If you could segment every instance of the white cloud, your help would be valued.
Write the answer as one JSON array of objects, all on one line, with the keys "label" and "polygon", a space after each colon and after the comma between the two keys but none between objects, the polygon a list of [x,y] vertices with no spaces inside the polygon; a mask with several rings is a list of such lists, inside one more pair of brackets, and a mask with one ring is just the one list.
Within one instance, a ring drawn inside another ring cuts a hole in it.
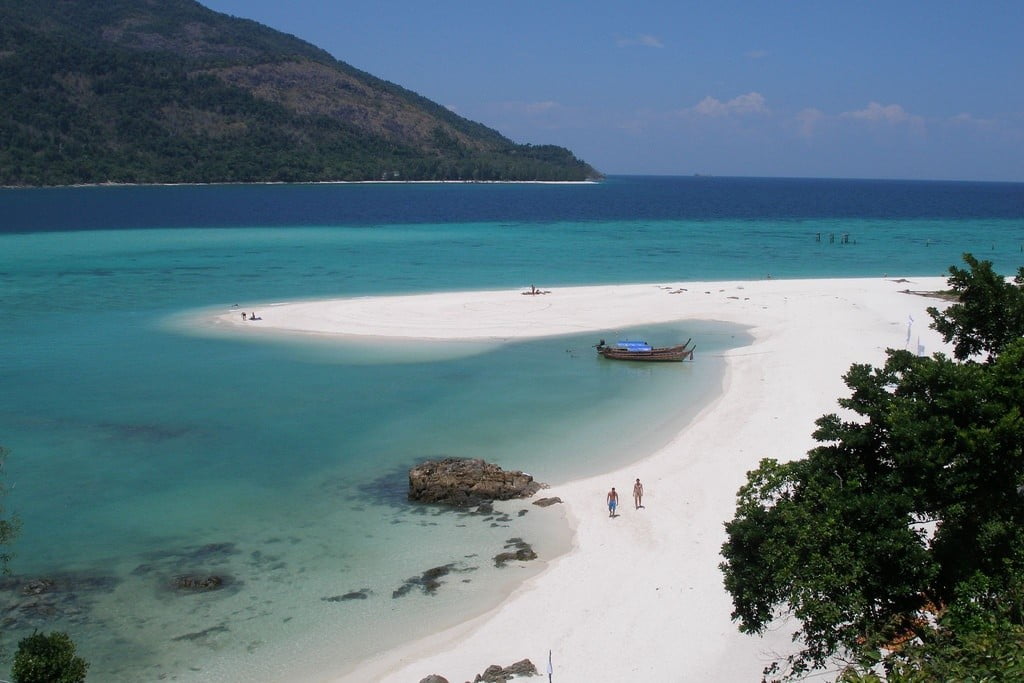
[{"label": "white cloud", "polygon": [[648,34],[638,34],[640,35],[629,37],[619,37],[616,42],[619,47],[638,46],[656,48],[663,48],[664,44],[658,37]]},{"label": "white cloud", "polygon": [[684,111],[708,117],[722,117],[732,115],[761,114],[768,112],[764,97],[756,92],[751,92],[724,102],[710,96],[706,97],[693,107]]},{"label": "white cloud", "polygon": [[860,110],[842,113],[841,116],[848,118],[852,118],[874,122],[883,122],[891,124],[895,124],[920,120],[920,117],[911,115],[899,104],[883,105],[876,102],[870,102],[866,108]]},{"label": "white cloud", "polygon": [[885,105],[872,101],[865,109],[840,113],[841,118],[863,121],[873,125],[907,126],[914,135],[925,135],[925,121],[923,117],[909,113],[901,105],[895,104]]},{"label": "white cloud", "polygon": [[806,108],[797,113],[796,118],[800,135],[804,137],[810,137],[814,134],[817,124],[824,119],[826,115],[821,110],[814,108]]},{"label": "white cloud", "polygon": [[980,129],[990,129],[996,127],[996,121],[992,119],[988,119],[978,118],[968,113],[964,112],[954,116],[949,119],[949,123],[959,126],[963,126]]}]

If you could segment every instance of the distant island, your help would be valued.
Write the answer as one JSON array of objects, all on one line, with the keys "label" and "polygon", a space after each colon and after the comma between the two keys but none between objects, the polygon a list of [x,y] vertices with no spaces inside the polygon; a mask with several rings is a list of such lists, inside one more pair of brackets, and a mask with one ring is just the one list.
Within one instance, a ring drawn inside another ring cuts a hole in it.
[{"label": "distant island", "polygon": [[578,181],[601,178],[601,174],[561,146],[516,144],[493,129],[464,118],[415,93],[354,68],[309,43],[251,21],[214,12],[191,0],[114,0],[56,3],[51,0],[21,0],[0,5],[0,186],[46,186],[79,184],[462,180],[467,181]]}]

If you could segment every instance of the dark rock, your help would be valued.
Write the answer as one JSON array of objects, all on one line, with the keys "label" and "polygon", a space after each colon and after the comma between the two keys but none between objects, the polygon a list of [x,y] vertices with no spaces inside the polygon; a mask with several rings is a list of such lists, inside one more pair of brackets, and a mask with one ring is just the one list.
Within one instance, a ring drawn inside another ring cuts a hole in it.
[{"label": "dark rock", "polygon": [[345,594],[341,596],[341,600],[346,600],[367,599],[369,594],[369,589],[364,588],[357,591],[352,591]]},{"label": "dark rock", "polygon": [[440,675],[436,674],[432,674],[422,679],[421,679],[419,683],[449,683],[449,681],[444,677]]},{"label": "dark rock", "polygon": [[478,674],[474,680],[474,683],[503,683],[517,676],[537,676],[538,672],[535,666],[529,659],[524,659],[507,667],[503,668],[497,665],[490,665],[482,674]]},{"label": "dark rock", "polygon": [[79,626],[87,624],[92,617],[92,609],[99,595],[113,591],[120,581],[114,577],[81,573],[62,573],[46,577],[0,576],[0,633],[9,631],[53,628],[57,622]]},{"label": "dark rock", "polygon": [[227,626],[221,625],[211,627],[201,631],[184,634],[171,639],[174,641],[192,641],[201,640],[211,635],[230,632]]},{"label": "dark rock", "polygon": [[225,578],[218,575],[200,576],[202,575],[180,575],[172,578],[171,585],[174,589],[185,592],[205,592],[217,590],[225,586]]},{"label": "dark rock", "polygon": [[396,598],[404,596],[413,589],[418,587],[426,594],[433,595],[443,583],[438,579],[442,578],[452,572],[465,572],[474,571],[475,567],[463,568],[457,568],[454,562],[449,564],[429,569],[425,571],[420,575],[406,580],[404,584],[393,592],[392,597]]},{"label": "dark rock", "polygon": [[448,574],[454,566],[454,564],[449,564],[425,570],[420,576],[409,578],[400,588],[393,592],[393,598],[404,596],[406,594],[415,587],[419,587],[425,594],[433,594],[441,585],[439,579]]},{"label": "dark rock", "polygon": [[441,460],[428,461],[409,469],[409,499],[418,502],[450,505],[458,507],[472,507],[487,501],[530,497],[544,487],[541,483],[534,481],[533,477],[520,471],[506,471],[495,465],[487,463],[481,459],[463,459],[448,458]]},{"label": "dark rock", "polygon": [[530,561],[537,558],[537,554],[528,543],[519,538],[513,538],[505,545],[506,551],[498,554],[494,558],[495,567],[502,568],[507,562],[514,561]]},{"label": "dark rock", "polygon": [[322,601],[333,602],[367,599],[370,593],[370,589],[364,588],[357,591],[352,591],[345,594],[321,598]]},{"label": "dark rock", "polygon": [[474,683],[500,683],[509,679],[512,676],[505,676],[503,668],[498,665],[489,665],[482,674],[478,674],[474,680]]},{"label": "dark rock", "polygon": [[549,498],[542,498],[537,500],[532,503],[540,507],[547,507],[554,504],[562,503],[563,501],[558,497],[551,497]]},{"label": "dark rock", "polygon": [[504,671],[519,676],[534,676],[538,675],[538,671],[534,664],[528,659],[524,659],[505,668]]},{"label": "dark rock", "polygon": [[233,542],[221,542],[172,550],[165,550],[148,552],[143,554],[146,562],[137,566],[134,573],[143,574],[158,568],[163,571],[180,573],[200,565],[208,566],[227,563],[231,556],[239,552]]},{"label": "dark rock", "polygon": [[52,591],[57,584],[54,580],[46,578],[32,579],[24,585],[21,591],[23,595],[38,595]]}]

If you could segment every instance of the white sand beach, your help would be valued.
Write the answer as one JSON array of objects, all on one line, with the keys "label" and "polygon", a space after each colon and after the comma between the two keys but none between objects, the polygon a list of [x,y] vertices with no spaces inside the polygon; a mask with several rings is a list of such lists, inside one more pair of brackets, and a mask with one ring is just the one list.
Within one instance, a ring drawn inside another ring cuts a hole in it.
[{"label": "white sand beach", "polygon": [[[541,495],[561,497],[576,531],[573,549],[519,588],[497,608],[466,623],[380,655],[347,673],[323,672],[323,680],[415,682],[432,673],[454,682],[470,681],[491,664],[506,666],[527,657],[545,674],[550,650],[553,682],[632,681],[758,681],[765,665],[793,650],[790,624],[759,638],[740,634],[730,619],[731,604],[718,569],[725,522],[733,516],[736,491],[762,458],[800,458],[814,445],[811,435],[815,418],[838,409],[836,399],[847,394],[841,376],[853,362],[883,363],[885,348],[944,350],[939,335],[928,327],[927,306],[945,306],[938,299],[906,293],[945,289],[945,277],[705,282],[562,288],[532,297],[515,290],[307,302],[254,308],[263,320],[243,323],[236,310],[217,318],[222,325],[312,333],[443,339],[504,339],[626,328],[632,325],[690,319],[727,321],[751,326],[754,344],[727,352],[723,393],[665,447],[629,467],[552,488]],[[619,516],[609,519],[604,495],[614,485],[622,496]],[[636,477],[645,485],[644,509],[634,509],[631,492]],[[695,362],[702,362],[698,338]]]}]

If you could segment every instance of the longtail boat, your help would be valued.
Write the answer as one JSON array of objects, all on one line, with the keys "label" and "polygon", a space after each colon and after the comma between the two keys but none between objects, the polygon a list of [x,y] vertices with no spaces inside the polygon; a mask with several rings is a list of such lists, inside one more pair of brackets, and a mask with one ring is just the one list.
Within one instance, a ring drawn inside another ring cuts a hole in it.
[{"label": "longtail boat", "polygon": [[602,338],[595,347],[599,355],[607,359],[656,362],[679,362],[687,359],[692,360],[695,346],[690,346],[691,337],[685,344],[666,347],[653,347],[642,341],[621,341],[609,346]]}]

